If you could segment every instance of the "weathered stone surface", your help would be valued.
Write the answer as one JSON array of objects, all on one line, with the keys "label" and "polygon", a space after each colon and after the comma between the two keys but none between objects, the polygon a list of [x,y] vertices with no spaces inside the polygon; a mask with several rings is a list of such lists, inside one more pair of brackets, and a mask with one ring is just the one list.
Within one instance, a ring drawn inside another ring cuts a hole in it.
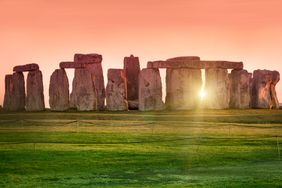
[{"label": "weathered stone surface", "polygon": [[70,96],[70,107],[75,108],[79,111],[86,111],[97,110],[97,95],[91,72],[87,69],[83,69],[75,69],[75,74],[73,79],[72,88],[72,92]]},{"label": "weathered stone surface", "polygon": [[68,109],[69,107],[69,84],[68,80],[67,75],[64,69],[56,69],[52,74],[50,78],[49,91],[49,99],[50,109],[54,111],[64,111]]},{"label": "weathered stone surface", "polygon": [[201,70],[199,69],[191,69],[183,68],[181,69],[167,69],[166,72],[166,106],[170,109],[182,110],[189,109],[193,109],[197,107],[198,106],[199,98],[199,94],[201,89],[202,83]]},{"label": "weathered stone surface", "polygon": [[74,62],[77,63],[84,63],[88,64],[86,67],[91,73],[97,95],[97,108],[98,110],[102,110],[104,109],[105,101],[105,89],[103,72],[102,65],[102,55],[96,54],[75,54],[74,58]]},{"label": "weathered stone surface", "polygon": [[196,56],[179,56],[181,57],[176,57],[167,59],[166,61],[181,61],[179,62],[186,61],[192,61],[190,60],[195,61],[200,61],[200,57]]},{"label": "weathered stone surface", "polygon": [[13,75],[10,74],[5,76],[5,93],[4,98],[3,107],[5,111],[10,111],[11,106],[11,102],[13,91]]},{"label": "weathered stone surface", "polygon": [[204,67],[205,67],[203,62],[195,60],[178,61],[174,61],[170,60],[171,61],[165,61],[160,60],[156,61],[149,61],[147,64],[147,68],[173,68],[175,69],[180,68],[178,69],[182,68],[199,69],[204,69]]},{"label": "weathered stone surface", "polygon": [[255,108],[279,108],[279,102],[276,93],[275,87],[277,83],[278,83],[280,79],[280,75],[279,72],[275,71],[263,70],[255,70],[253,74],[252,91],[252,107]]},{"label": "weathered stone surface", "polygon": [[23,73],[19,72],[17,72],[10,75],[6,75],[5,78],[5,90],[4,103],[4,107],[3,107],[5,111],[23,111],[25,108],[25,86],[24,77]]},{"label": "weathered stone surface", "polygon": [[69,68],[73,69],[80,68],[86,68],[87,64],[86,63],[82,63],[68,62],[60,62],[60,68],[62,69]]},{"label": "weathered stone surface", "polygon": [[[124,68],[126,80],[127,88],[127,99],[131,101],[136,100],[138,100],[139,79],[140,67],[139,58],[132,55],[129,57],[125,57],[124,60]],[[132,103],[129,103],[129,109],[136,109],[136,104]],[[130,105],[133,104],[133,106]],[[138,107],[137,108],[138,110]]]},{"label": "weathered stone surface", "polygon": [[229,69],[242,70],[243,68],[243,62],[239,62],[225,61],[202,61],[200,62],[204,63],[204,68],[207,69],[217,68],[224,69]]},{"label": "weathered stone surface", "polygon": [[15,66],[13,69],[14,72],[21,72],[30,71],[34,71],[39,70],[39,68],[38,64],[32,63],[34,64],[30,64]]},{"label": "weathered stone surface", "polygon": [[101,63],[102,61],[102,55],[93,53],[89,54],[75,54],[74,57],[74,62],[77,63],[84,63],[88,64],[87,63],[91,64],[96,63]]},{"label": "weathered stone surface", "polygon": [[171,60],[163,61],[152,61],[147,63],[147,68],[181,68],[200,69],[210,69],[214,68],[229,69],[235,69],[239,70],[243,69],[243,63],[241,62],[220,61],[211,61],[187,60],[177,60],[169,59]]},{"label": "weathered stone surface", "polygon": [[230,94],[230,108],[241,108],[239,109],[246,108],[250,108],[251,100],[251,90],[252,74],[247,72],[246,70],[232,70],[232,71],[229,76],[231,89]]},{"label": "weathered stone surface", "polygon": [[39,70],[35,70],[37,71],[31,71],[28,73],[27,80],[27,87],[26,106],[26,110],[29,111],[42,111],[45,109],[44,98],[43,89],[42,72]]},{"label": "weathered stone surface", "polygon": [[162,100],[162,85],[161,80],[160,73],[158,69],[151,69],[145,68],[144,70],[143,68],[139,75],[139,110],[143,111],[154,110],[160,110],[164,109],[164,104]]},{"label": "weathered stone surface", "polygon": [[125,76],[124,71],[123,69],[109,69],[108,72],[108,81],[106,89],[106,95],[107,109],[111,111],[117,111],[124,110],[128,110],[127,95],[126,80]]},{"label": "weathered stone surface", "polygon": [[230,83],[227,69],[223,69],[217,68],[215,69],[206,69],[205,72],[205,79],[206,81],[205,85],[206,97],[206,107],[210,109],[224,109],[229,108],[230,94]]}]

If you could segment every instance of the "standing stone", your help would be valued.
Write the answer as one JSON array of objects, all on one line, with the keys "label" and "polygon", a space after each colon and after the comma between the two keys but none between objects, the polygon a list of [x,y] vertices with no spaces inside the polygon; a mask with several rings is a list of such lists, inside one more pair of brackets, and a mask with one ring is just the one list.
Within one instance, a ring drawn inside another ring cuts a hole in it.
[{"label": "standing stone", "polygon": [[271,85],[270,86],[270,90],[272,102],[272,106],[273,104],[272,108],[277,109],[281,108],[280,107],[280,105],[277,95],[276,90],[275,86],[276,88],[276,84],[280,81],[280,73],[276,71],[274,72],[273,73],[273,80]]},{"label": "standing stone", "polygon": [[108,72],[108,81],[106,89],[106,95],[107,109],[111,111],[128,110],[127,95],[126,80],[125,75],[123,69],[109,69]]},{"label": "standing stone", "polygon": [[252,107],[255,108],[279,108],[279,102],[276,93],[275,87],[277,83],[278,83],[280,79],[280,75],[279,72],[275,71],[263,70],[255,70],[253,74],[252,93]]},{"label": "standing stone", "polygon": [[98,101],[97,108],[98,110],[102,110],[104,109],[105,101],[105,89],[103,72],[102,65],[102,55],[96,54],[75,54],[74,58],[74,62],[76,63],[80,63],[87,64],[86,68],[91,72],[93,81],[94,83],[95,89],[97,93],[97,103]]},{"label": "standing stone", "polygon": [[127,90],[127,97],[128,101],[129,109],[138,109],[138,97],[139,79],[140,67],[139,58],[132,55],[129,57],[125,57],[124,60],[124,68],[126,80]]},{"label": "standing stone", "polygon": [[206,107],[210,109],[225,109],[229,108],[230,94],[230,83],[227,69],[215,68],[211,69],[206,69],[205,72],[205,79],[206,81],[205,86],[205,90],[207,94],[206,99]]},{"label": "standing stone", "polygon": [[230,98],[230,108],[241,108],[239,109],[246,108],[250,108],[251,100],[251,88],[252,74],[247,72],[246,70],[232,70],[231,74],[229,75],[231,87]]},{"label": "standing stone", "polygon": [[6,75],[5,78],[5,90],[4,103],[4,107],[3,107],[5,111],[23,111],[25,108],[25,87],[24,76],[22,72],[16,72],[12,74],[14,75]]},{"label": "standing stone", "polygon": [[160,73],[158,69],[153,69],[145,68],[144,70],[143,68],[139,75],[139,110],[143,111],[154,110],[160,110],[164,109],[164,104],[162,100],[162,85],[161,80]]},{"label": "standing stone", "polygon": [[56,111],[64,111],[68,109],[69,107],[69,84],[68,80],[67,75],[64,69],[56,69],[53,73],[50,78],[49,93],[49,102],[51,110]]},{"label": "standing stone", "polygon": [[29,111],[42,111],[45,109],[44,98],[43,89],[42,72],[39,70],[35,70],[37,71],[31,71],[28,73],[27,80],[27,89],[26,106],[26,110]]},{"label": "standing stone", "polygon": [[170,109],[182,110],[193,109],[197,107],[199,100],[199,94],[201,89],[202,83],[201,70],[199,69],[188,69],[184,68],[180,69],[170,69],[170,68],[166,70],[166,106]]},{"label": "standing stone", "polygon": [[86,68],[82,69],[75,69],[75,74],[73,79],[72,88],[72,92],[70,98],[70,106],[75,108],[79,111],[86,111],[97,110],[97,96],[94,83],[93,81],[91,72]]},{"label": "standing stone", "polygon": [[13,75],[9,75],[11,74],[5,76],[5,93],[4,98],[3,109],[6,111],[10,111],[11,107],[11,102],[12,96],[13,90],[12,92],[13,85],[13,81],[12,83],[13,77]]}]

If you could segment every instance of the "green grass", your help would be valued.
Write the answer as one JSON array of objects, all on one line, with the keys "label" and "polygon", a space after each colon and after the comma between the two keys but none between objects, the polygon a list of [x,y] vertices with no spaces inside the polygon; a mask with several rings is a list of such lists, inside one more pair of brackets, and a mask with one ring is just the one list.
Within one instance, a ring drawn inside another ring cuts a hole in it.
[{"label": "green grass", "polygon": [[44,112],[40,113],[0,113],[0,187],[264,187],[282,187],[282,161],[279,150],[282,156],[282,110],[200,110],[198,111],[158,112],[99,112],[77,113],[73,112],[61,113]]}]

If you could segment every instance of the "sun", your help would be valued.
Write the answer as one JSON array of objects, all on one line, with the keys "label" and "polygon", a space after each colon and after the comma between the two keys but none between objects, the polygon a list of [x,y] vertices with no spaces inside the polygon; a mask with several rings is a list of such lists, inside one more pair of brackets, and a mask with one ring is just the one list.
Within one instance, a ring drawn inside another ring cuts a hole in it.
[{"label": "sun", "polygon": [[206,96],[206,92],[203,90],[201,90],[199,94],[200,99],[203,100],[204,100]]}]

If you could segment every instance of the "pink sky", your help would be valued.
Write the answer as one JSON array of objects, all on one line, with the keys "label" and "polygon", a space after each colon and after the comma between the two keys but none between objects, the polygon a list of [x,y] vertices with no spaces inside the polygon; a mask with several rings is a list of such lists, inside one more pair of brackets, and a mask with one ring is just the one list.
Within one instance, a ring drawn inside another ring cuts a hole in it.
[{"label": "pink sky", "polygon": [[[48,106],[48,95],[50,74],[57,68],[60,61],[73,60],[73,53],[99,53],[103,55],[104,76],[108,68],[121,68],[123,64],[123,57],[132,54],[139,56],[143,69],[149,60],[166,59],[170,57],[185,55],[199,55],[202,59],[213,60],[224,60],[243,61],[246,69],[251,72],[255,69],[262,69],[277,70],[282,73],[282,0],[212,0],[118,0],[106,0],[100,1],[90,0],[0,0],[0,61],[0,104],[3,104],[4,90],[4,75],[12,73],[13,66],[21,64],[38,63],[43,73],[46,105]],[[278,82],[277,91],[280,99],[282,100],[282,84]],[[70,82],[74,71],[68,71]]]}]

